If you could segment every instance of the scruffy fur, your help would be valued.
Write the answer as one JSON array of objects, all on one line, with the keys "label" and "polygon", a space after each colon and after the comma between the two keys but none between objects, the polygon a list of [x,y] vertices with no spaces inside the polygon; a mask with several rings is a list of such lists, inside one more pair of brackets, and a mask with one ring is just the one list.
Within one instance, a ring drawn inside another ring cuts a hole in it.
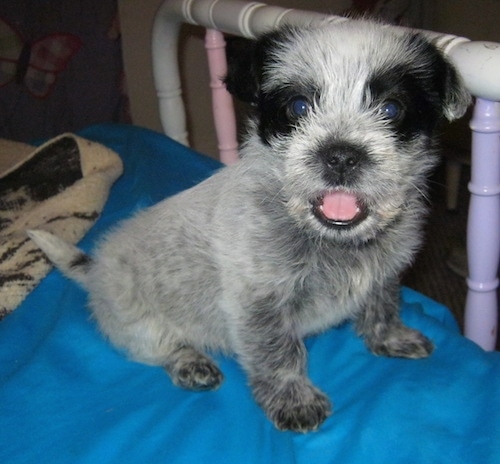
[{"label": "scruffy fur", "polygon": [[[325,330],[350,318],[373,354],[417,359],[431,354],[434,345],[423,335],[403,325],[399,317],[399,274],[409,265],[420,244],[427,176],[437,159],[433,149],[433,131],[438,120],[444,116],[450,120],[462,116],[470,99],[452,65],[431,45],[419,35],[365,21],[348,21],[306,28],[284,28],[255,40],[229,42],[229,71],[225,81],[230,92],[255,107],[241,151],[242,159],[235,165],[221,170],[203,183],[162,202],[124,222],[101,241],[92,259],[44,231],[30,231],[30,235],[60,269],[90,291],[90,306],[103,332],[135,359],[148,364],[164,366],[175,384],[193,390],[217,389],[223,376],[206,352],[219,350],[234,353],[246,372],[257,401],[279,429],[304,432],[316,429],[331,412],[330,401],[306,376],[306,352],[302,338]],[[343,192],[356,200],[357,214],[326,214],[325,198],[331,193]]]}]

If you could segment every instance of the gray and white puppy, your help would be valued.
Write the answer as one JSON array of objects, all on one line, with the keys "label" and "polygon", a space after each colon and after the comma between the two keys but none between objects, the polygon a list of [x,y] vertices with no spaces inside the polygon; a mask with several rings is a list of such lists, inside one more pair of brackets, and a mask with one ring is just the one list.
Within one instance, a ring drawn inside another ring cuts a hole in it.
[{"label": "gray and white puppy", "polygon": [[218,350],[234,353],[246,372],[256,400],[279,429],[304,432],[316,429],[332,411],[329,400],[306,376],[306,352],[302,338],[325,330],[350,318],[373,354],[412,358],[428,357],[434,346],[424,335],[401,324],[399,313],[399,274],[408,266],[420,244],[427,175],[436,162],[432,136],[437,121],[443,116],[451,120],[461,116],[471,100],[456,72],[440,52],[419,35],[364,21],[348,21],[306,28],[283,28],[259,38],[230,44],[229,71],[225,81],[230,92],[254,105],[255,109],[241,153],[243,158],[235,166],[227,167],[195,187],[166,200],[124,222],[102,240],[93,258],[42,230],[29,234],[63,272],[83,285],[90,292],[90,306],[104,334],[138,361],[164,367],[176,385],[193,390],[215,389],[222,381],[222,373],[205,352]]}]

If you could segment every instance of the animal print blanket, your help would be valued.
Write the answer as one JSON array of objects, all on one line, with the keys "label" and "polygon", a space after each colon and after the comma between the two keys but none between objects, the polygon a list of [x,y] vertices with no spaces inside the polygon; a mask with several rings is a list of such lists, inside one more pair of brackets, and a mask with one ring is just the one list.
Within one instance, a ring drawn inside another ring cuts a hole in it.
[{"label": "animal print blanket", "polygon": [[39,228],[51,231],[72,243],[78,242],[96,221],[108,197],[110,187],[121,174],[123,169],[121,160],[116,153],[101,145],[71,134],[64,134],[37,148],[24,144],[0,139],[0,319],[13,311],[48,272],[51,266],[42,253],[26,235],[25,230]]}]

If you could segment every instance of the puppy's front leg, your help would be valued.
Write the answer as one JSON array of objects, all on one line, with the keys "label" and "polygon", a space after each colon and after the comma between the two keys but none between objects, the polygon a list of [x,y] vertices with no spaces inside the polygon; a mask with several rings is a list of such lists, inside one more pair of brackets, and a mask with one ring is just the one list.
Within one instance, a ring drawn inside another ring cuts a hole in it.
[{"label": "puppy's front leg", "polygon": [[248,374],[255,398],[278,429],[305,432],[315,430],[331,413],[331,406],[328,398],[311,383],[306,374],[306,350],[302,340],[295,332],[286,309],[273,306],[262,302],[247,309],[238,324],[237,335],[238,355]]},{"label": "puppy's front leg", "polygon": [[370,295],[366,308],[358,317],[356,321],[356,327],[359,334],[364,337],[366,344],[374,354],[388,356],[418,359],[429,356],[434,348],[432,342],[416,330],[408,328],[401,322],[399,312],[399,283],[395,280],[382,287],[378,288]]}]

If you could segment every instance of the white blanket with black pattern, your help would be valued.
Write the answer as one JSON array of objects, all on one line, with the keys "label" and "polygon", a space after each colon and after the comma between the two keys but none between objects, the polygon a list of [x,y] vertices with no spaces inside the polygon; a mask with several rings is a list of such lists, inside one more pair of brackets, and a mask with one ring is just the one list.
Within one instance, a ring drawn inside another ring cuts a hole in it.
[{"label": "white blanket with black pattern", "polygon": [[13,311],[48,272],[51,266],[42,253],[26,235],[26,230],[39,228],[48,230],[72,243],[78,242],[96,221],[108,197],[110,187],[121,174],[123,169],[121,160],[116,153],[102,145],[71,134],[64,134],[36,148],[16,142],[0,140],[0,319]]}]

